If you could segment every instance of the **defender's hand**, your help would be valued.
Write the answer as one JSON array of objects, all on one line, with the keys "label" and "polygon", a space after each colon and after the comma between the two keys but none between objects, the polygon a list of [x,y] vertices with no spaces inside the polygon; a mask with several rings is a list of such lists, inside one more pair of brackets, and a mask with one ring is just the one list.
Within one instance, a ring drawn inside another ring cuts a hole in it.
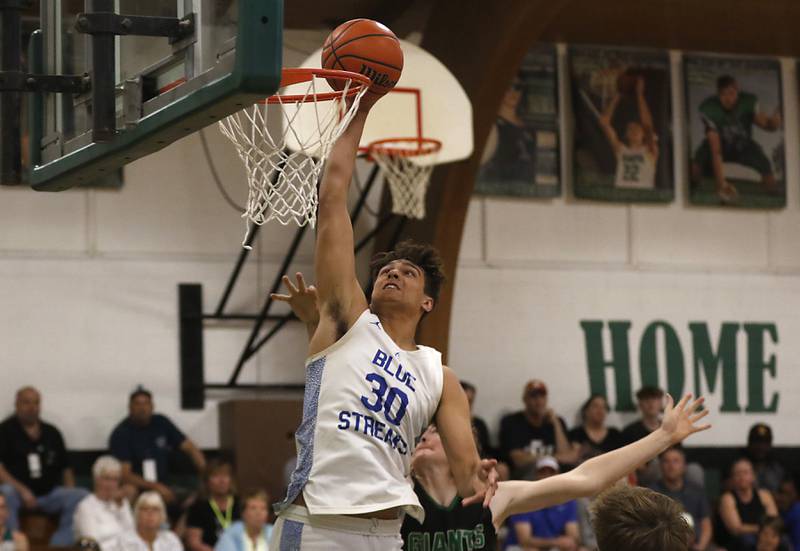
[{"label": "defender's hand", "polygon": [[664,415],[661,427],[670,437],[672,445],[678,444],[687,437],[692,434],[709,429],[711,424],[698,424],[698,422],[708,414],[709,410],[698,411],[704,401],[703,397],[698,398],[689,405],[689,401],[693,396],[687,393],[678,404],[674,406],[674,401],[671,395],[667,394]]},{"label": "defender's hand", "polygon": [[466,506],[483,500],[483,506],[487,508],[497,489],[499,476],[496,470],[497,459],[483,459],[480,463],[480,467],[475,485],[475,494],[463,500],[462,504]]},{"label": "defender's hand", "polygon": [[296,316],[303,322],[307,324],[312,323],[317,323],[319,320],[319,312],[317,304],[317,290],[313,285],[307,286],[302,273],[297,271],[296,275],[297,285],[293,284],[288,276],[284,275],[282,280],[289,293],[288,295],[274,293],[270,295],[272,299],[288,303]]}]

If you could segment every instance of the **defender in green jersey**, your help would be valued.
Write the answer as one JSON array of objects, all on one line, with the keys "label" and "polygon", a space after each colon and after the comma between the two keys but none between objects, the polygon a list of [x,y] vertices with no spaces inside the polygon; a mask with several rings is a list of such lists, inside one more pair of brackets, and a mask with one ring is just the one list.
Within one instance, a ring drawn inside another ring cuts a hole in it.
[{"label": "defender in green jersey", "polygon": [[778,130],[782,123],[780,109],[770,116],[760,111],[757,96],[740,90],[736,79],[728,74],[717,78],[717,94],[707,98],[700,104],[699,109],[705,129],[706,138],[697,149],[692,160],[692,179],[695,186],[703,177],[714,177],[716,184],[717,194],[723,202],[734,202],[738,197],[738,190],[724,176],[724,162],[740,164],[752,168],[761,175],[761,183],[766,190],[774,190],[777,186],[771,163],[761,147],[752,137],[753,125],[770,132]]}]

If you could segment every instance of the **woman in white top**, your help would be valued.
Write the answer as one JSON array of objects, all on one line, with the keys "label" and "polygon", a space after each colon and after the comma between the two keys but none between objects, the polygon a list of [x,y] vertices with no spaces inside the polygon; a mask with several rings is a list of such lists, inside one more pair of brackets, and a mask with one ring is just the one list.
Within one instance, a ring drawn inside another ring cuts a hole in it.
[{"label": "woman in white top", "polygon": [[93,466],[94,492],[83,499],[77,506],[73,521],[73,527],[76,539],[88,538],[94,540],[100,547],[102,551],[107,551],[114,542],[118,536],[126,532],[131,532],[135,529],[130,504],[123,495],[120,487],[121,471],[121,465],[119,461],[110,455],[105,455],[98,458]]},{"label": "woman in white top", "polygon": [[159,493],[152,491],[148,491],[141,494],[137,500],[134,508],[135,524],[135,531],[126,533],[117,538],[113,551],[183,551],[183,545],[177,536],[167,529],[162,529],[167,520],[165,505]]}]

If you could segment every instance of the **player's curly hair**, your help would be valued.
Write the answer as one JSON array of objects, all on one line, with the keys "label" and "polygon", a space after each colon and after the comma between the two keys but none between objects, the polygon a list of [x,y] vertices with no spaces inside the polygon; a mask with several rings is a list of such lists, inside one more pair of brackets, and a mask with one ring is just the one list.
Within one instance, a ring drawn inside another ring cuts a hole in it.
[{"label": "player's curly hair", "polygon": [[431,245],[415,242],[411,240],[404,240],[396,245],[393,251],[377,253],[370,261],[371,278],[374,283],[379,271],[386,265],[396,260],[408,260],[423,270],[425,277],[425,293],[433,299],[434,303],[438,300],[441,288],[446,279],[443,269],[443,262],[437,249]]}]

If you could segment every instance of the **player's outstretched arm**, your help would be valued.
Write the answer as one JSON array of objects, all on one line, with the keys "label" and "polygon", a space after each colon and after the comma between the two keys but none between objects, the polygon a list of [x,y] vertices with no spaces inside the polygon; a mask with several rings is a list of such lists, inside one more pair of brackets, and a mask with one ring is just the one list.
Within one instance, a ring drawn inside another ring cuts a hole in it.
[{"label": "player's outstretched arm", "polygon": [[622,146],[617,134],[612,124],[613,116],[620,101],[620,95],[617,93],[602,113],[599,119],[600,125],[605,135],[615,154],[618,153]]},{"label": "player's outstretched arm", "polygon": [[700,398],[689,404],[692,395],[686,395],[674,408],[672,397],[668,395],[662,426],[637,442],[588,460],[570,472],[533,482],[521,481],[501,482],[491,504],[494,525],[499,527],[508,516],[555,505],[580,497],[586,497],[596,494],[628,474],[638,466],[652,459],[668,447],[678,444],[691,434],[711,428],[708,424],[699,425],[699,421],[708,414],[708,410],[698,411],[704,400]]},{"label": "player's outstretched arm", "polygon": [[657,140],[655,134],[653,117],[645,96],[645,81],[644,77],[638,77],[636,89],[637,105],[640,119],[645,135],[645,142],[650,153],[657,159],[659,154]]},{"label": "player's outstretched arm", "polygon": [[347,330],[367,306],[367,301],[356,277],[353,230],[347,206],[348,191],[354,168],[357,152],[367,115],[367,109],[362,109],[356,115],[333,146],[327,162],[320,187],[316,245],[315,250],[315,275],[320,313],[320,325],[310,344],[310,353],[314,354],[328,347],[341,337],[342,330]]},{"label": "player's outstretched arm", "polygon": [[471,498],[464,503],[473,502],[483,498],[487,503],[496,488],[497,473],[494,469],[495,460],[480,460],[473,434],[468,401],[457,376],[447,367],[443,365],[443,386],[441,399],[435,417],[437,427],[459,494],[465,498]]}]

